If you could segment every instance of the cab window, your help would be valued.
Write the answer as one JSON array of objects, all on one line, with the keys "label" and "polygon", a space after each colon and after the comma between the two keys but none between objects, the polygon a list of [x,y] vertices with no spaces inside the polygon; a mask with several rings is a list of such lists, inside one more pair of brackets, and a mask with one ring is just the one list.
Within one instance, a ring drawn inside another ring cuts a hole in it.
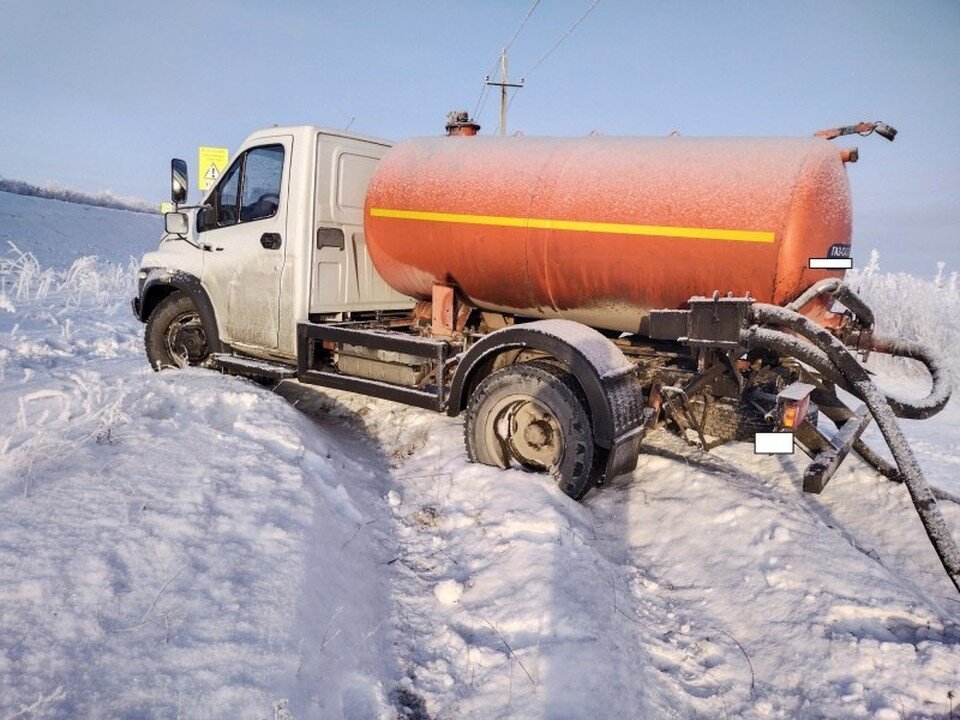
[{"label": "cab window", "polygon": [[221,227],[234,224],[237,220],[239,192],[239,186],[241,162],[237,160],[229,169],[222,180],[216,193],[216,199],[213,204],[216,215],[216,225]]},{"label": "cab window", "polygon": [[278,208],[284,152],[281,144],[252,149],[246,153],[242,187],[241,222],[253,221],[273,216]]},{"label": "cab window", "polygon": [[265,219],[275,215],[279,206],[284,150],[283,145],[268,145],[250,149],[237,158],[224,175],[207,201],[211,208],[199,211],[197,224],[199,232]]}]

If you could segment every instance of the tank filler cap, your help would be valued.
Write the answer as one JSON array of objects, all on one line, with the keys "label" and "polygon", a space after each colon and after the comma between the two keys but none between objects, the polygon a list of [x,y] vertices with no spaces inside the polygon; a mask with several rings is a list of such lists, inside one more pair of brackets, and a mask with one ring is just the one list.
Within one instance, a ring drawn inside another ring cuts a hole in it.
[{"label": "tank filler cap", "polygon": [[840,156],[842,163],[854,163],[858,161],[859,155],[858,147],[853,147],[846,149],[840,149]]},{"label": "tank filler cap", "polygon": [[448,136],[475,136],[479,131],[481,126],[470,119],[468,111],[464,110],[454,110],[447,113],[445,129]]}]

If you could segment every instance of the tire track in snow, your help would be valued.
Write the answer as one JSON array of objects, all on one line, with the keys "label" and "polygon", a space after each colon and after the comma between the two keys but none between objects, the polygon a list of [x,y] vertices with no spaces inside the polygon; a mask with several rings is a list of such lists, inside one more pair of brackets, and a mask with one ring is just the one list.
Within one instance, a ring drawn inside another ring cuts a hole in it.
[{"label": "tire track in snow", "polygon": [[[959,658],[954,619],[914,584],[865,554],[849,534],[796,486],[796,468],[765,463],[753,472],[713,473],[661,458],[644,456],[636,473],[589,495],[584,505],[572,504],[544,477],[465,464],[458,422],[384,402],[364,400],[370,427],[394,458],[393,477],[399,491],[391,498],[398,529],[397,623],[401,635],[408,634],[402,654],[412,688],[424,697],[432,717],[542,715],[566,711],[602,718],[641,715],[681,716],[726,714],[753,717],[806,714],[840,717],[880,716],[899,707],[931,708],[943,703]],[[752,462],[740,447],[717,453],[719,461]],[[451,581],[460,589],[452,595],[429,592]],[[534,678],[532,683],[516,663],[519,659]]]},{"label": "tire track in snow", "polygon": [[[503,472],[465,463],[459,422],[414,409],[336,394],[339,401],[368,408],[370,427],[394,459],[393,476],[397,489],[389,498],[397,525],[397,625],[405,647],[401,654],[412,688],[425,698],[432,717],[480,716],[487,717],[581,715],[601,718],[646,715],[685,717],[704,709],[741,704],[719,696],[730,690],[717,667],[728,655],[742,664],[740,650],[713,639],[686,637],[690,630],[678,605],[648,593],[636,601],[637,588],[649,588],[658,584],[645,572],[615,556],[615,544],[604,539],[594,509],[570,501],[545,477],[514,471]],[[453,585],[455,594],[441,589]]]}]

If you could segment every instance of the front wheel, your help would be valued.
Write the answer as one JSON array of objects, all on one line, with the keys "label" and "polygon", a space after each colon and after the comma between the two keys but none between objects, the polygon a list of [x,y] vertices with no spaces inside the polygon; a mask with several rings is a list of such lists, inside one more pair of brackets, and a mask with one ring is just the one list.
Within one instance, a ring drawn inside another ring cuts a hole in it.
[{"label": "front wheel", "polygon": [[468,456],[472,461],[503,468],[516,466],[535,471],[545,471],[552,474],[561,490],[574,499],[579,499],[603,477],[606,453],[594,444],[587,402],[579,385],[569,372],[546,362],[534,362],[507,367],[491,374],[479,384],[468,402],[465,426],[465,439]]},{"label": "front wheel", "polygon": [[145,348],[149,362],[156,371],[169,367],[180,368],[190,365],[199,365],[206,361],[210,353],[206,333],[198,311],[192,300],[181,291],[174,291],[160,302],[150,315],[145,330]]}]

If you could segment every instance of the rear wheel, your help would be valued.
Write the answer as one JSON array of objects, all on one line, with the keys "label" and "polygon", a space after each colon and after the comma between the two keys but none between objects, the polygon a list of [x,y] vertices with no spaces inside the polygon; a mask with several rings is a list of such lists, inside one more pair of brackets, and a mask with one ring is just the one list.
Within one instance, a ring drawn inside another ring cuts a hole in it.
[{"label": "rear wheel", "polygon": [[174,291],[160,302],[150,315],[145,330],[145,346],[148,359],[152,367],[157,370],[169,367],[180,368],[190,365],[200,365],[207,359],[210,353],[205,330],[197,308],[188,296],[179,291]]},{"label": "rear wheel", "polygon": [[568,371],[545,362],[540,361],[507,367],[491,374],[480,383],[470,397],[465,425],[465,439],[468,456],[473,461],[502,468],[515,467],[552,473],[562,491],[577,500],[602,479],[606,453],[595,445],[587,403],[580,386]]}]

